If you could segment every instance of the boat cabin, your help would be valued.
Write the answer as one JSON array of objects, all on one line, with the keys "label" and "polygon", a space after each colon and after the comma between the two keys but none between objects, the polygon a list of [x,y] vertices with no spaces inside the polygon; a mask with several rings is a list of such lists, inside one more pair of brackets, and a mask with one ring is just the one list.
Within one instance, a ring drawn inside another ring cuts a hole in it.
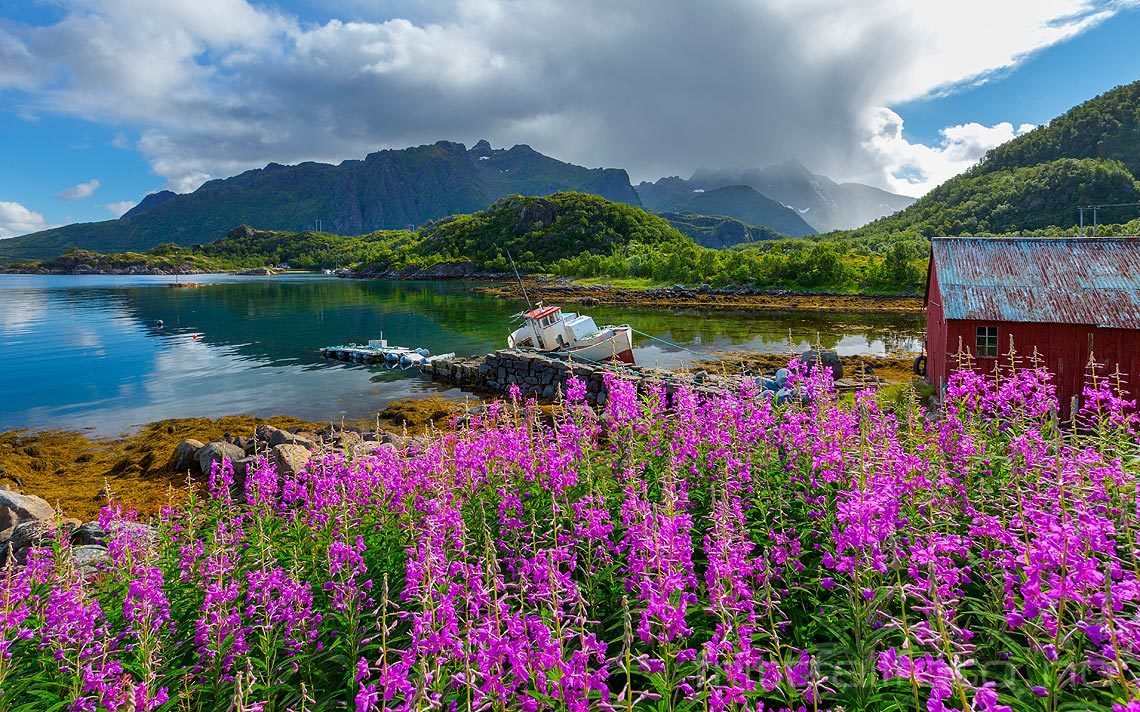
[{"label": "boat cabin", "polygon": [[598,327],[591,317],[574,313],[563,313],[560,306],[546,306],[540,305],[519,315],[525,320],[523,326],[513,332],[509,341],[510,347],[531,348],[547,351],[552,351],[569,347],[599,332]]}]

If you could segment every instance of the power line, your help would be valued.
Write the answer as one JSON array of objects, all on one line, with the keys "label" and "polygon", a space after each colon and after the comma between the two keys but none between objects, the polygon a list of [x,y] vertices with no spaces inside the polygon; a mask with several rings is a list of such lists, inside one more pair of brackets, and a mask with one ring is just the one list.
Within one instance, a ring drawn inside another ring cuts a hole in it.
[{"label": "power line", "polygon": [[1100,209],[1105,208],[1128,207],[1140,206],[1140,202],[1130,202],[1126,203],[1100,204],[1092,205],[1078,206],[1080,217],[1080,236],[1084,238],[1084,210],[1092,210],[1093,222],[1092,220],[1093,237],[1097,237],[1098,217],[1098,213]]}]

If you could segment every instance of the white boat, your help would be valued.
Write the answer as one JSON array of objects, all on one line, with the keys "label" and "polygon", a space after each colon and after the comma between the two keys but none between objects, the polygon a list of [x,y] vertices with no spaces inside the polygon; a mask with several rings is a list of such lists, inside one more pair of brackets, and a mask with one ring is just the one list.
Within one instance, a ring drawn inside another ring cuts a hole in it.
[{"label": "white boat", "polygon": [[576,357],[597,362],[612,361],[634,364],[632,348],[632,328],[627,325],[598,327],[592,318],[586,315],[574,313],[563,313],[560,306],[545,306],[540,303],[535,307],[514,316],[523,319],[524,324],[509,335],[508,344],[509,348],[530,349],[555,355]]}]

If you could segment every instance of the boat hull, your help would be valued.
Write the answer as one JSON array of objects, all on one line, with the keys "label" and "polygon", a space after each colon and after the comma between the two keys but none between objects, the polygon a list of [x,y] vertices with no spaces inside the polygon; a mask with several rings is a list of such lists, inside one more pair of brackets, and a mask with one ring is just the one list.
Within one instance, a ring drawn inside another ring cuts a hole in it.
[{"label": "boat hull", "polygon": [[632,348],[632,330],[629,326],[611,327],[602,330],[596,339],[592,339],[587,343],[577,344],[573,347],[559,349],[555,353],[585,360],[604,362],[617,362],[631,364],[635,364]]}]

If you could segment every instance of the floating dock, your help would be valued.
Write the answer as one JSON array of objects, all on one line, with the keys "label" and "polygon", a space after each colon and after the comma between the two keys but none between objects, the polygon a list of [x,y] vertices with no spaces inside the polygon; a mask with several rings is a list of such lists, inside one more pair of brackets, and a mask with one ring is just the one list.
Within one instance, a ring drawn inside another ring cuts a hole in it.
[{"label": "floating dock", "polygon": [[401,346],[389,346],[386,339],[371,340],[365,345],[353,344],[325,347],[320,350],[323,357],[341,361],[371,365],[386,365],[391,368],[410,368],[416,366],[422,366],[433,361],[454,358],[454,353],[443,354],[434,356],[426,349],[420,348],[414,349]]}]

